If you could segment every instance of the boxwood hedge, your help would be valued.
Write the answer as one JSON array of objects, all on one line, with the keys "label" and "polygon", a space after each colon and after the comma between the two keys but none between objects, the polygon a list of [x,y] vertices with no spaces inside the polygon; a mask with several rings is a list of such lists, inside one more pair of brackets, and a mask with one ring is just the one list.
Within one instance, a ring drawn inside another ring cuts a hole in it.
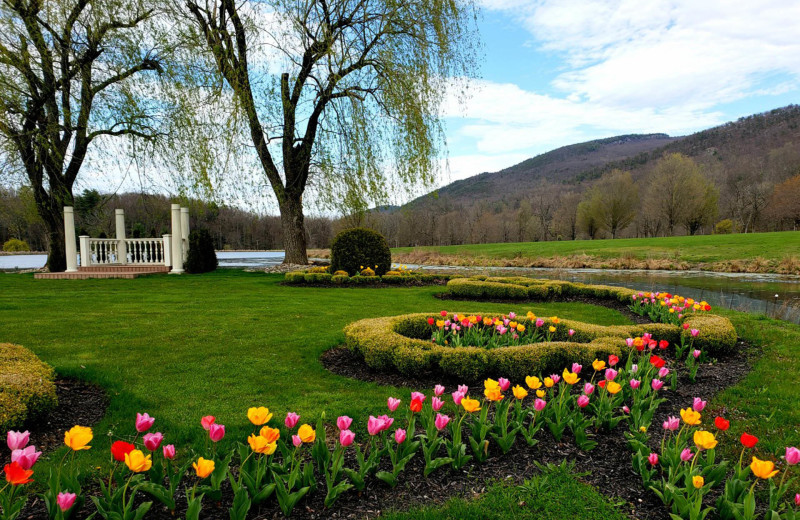
[{"label": "boxwood hedge", "polygon": [[391,285],[415,285],[434,284],[450,280],[455,275],[439,274],[426,274],[422,273],[410,274],[388,274],[381,276],[365,276],[357,275],[352,277],[345,274],[314,273],[307,271],[292,271],[285,274],[284,283],[292,285],[301,285],[306,284],[321,285],[344,286],[378,285],[382,284]]},{"label": "boxwood hedge", "polygon": [[32,352],[22,346],[0,342],[0,431],[21,427],[26,419],[45,413],[55,407],[57,402],[53,368],[39,360]]},{"label": "boxwood hedge", "polygon": [[447,290],[452,296],[464,299],[489,300],[515,300],[519,301],[536,300],[552,300],[560,297],[579,296],[594,297],[604,299],[615,299],[621,302],[629,302],[631,297],[638,292],[628,288],[600,285],[591,285],[562,281],[537,279],[521,277],[474,277],[472,278],[455,278],[450,280],[447,285]]}]

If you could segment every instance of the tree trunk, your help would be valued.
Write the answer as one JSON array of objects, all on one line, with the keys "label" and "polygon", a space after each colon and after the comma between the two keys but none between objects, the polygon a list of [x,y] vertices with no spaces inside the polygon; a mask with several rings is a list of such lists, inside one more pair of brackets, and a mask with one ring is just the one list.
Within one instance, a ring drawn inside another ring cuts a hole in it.
[{"label": "tree trunk", "polygon": [[47,228],[47,234],[49,242],[48,255],[46,267],[52,272],[62,272],[66,270],[66,256],[64,227],[63,214],[53,211],[49,211],[44,221]]},{"label": "tree trunk", "polygon": [[295,197],[288,195],[280,205],[281,220],[283,235],[283,241],[285,253],[284,264],[300,264],[304,265],[308,263],[306,236],[301,196]]}]

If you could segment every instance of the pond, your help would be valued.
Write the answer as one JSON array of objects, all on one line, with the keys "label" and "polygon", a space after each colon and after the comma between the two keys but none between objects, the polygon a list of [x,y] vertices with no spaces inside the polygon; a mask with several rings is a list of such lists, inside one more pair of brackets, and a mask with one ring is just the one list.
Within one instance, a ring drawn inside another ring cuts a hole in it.
[{"label": "pond", "polygon": [[[701,300],[707,300],[711,305],[755,313],[761,313],[800,324],[800,276],[742,273],[714,273],[702,271],[654,271],[632,270],[569,269],[509,268],[463,268],[440,266],[407,266],[411,268],[469,274],[477,272],[489,272],[495,274],[518,274],[542,278],[622,286],[643,290],[666,291]],[[283,261],[284,253],[280,251],[221,251],[217,253],[220,267],[229,268],[262,268],[279,264]],[[0,270],[31,269],[43,267],[47,256],[40,254],[0,256]]]}]

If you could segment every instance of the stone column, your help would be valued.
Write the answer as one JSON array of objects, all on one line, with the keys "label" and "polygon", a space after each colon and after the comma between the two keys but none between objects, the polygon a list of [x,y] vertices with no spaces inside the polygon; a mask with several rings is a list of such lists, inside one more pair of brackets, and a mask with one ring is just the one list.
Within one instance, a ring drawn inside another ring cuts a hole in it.
[{"label": "stone column", "polygon": [[189,213],[188,208],[181,207],[181,233],[183,245],[183,260],[185,263],[188,259],[189,241]]},{"label": "stone column", "polygon": [[127,262],[126,233],[125,228],[124,209],[115,209],[116,227],[117,251],[117,263],[126,264]]},{"label": "stone column", "polygon": [[73,207],[69,206],[64,206],[64,213],[65,239],[66,265],[66,272],[78,272],[77,259],[77,254],[75,230],[74,215]]},{"label": "stone column", "polygon": [[163,246],[163,258],[165,266],[170,267],[171,265],[171,257],[170,253],[171,245],[171,234],[162,234]]},{"label": "stone column", "polygon": [[173,264],[171,273],[178,274],[184,273],[183,264],[182,229],[181,218],[181,209],[179,204],[171,204],[172,223],[172,247],[170,252]]},{"label": "stone column", "polygon": [[91,264],[91,254],[90,237],[87,235],[82,235],[79,237],[80,243],[80,263],[81,267],[89,267]]}]

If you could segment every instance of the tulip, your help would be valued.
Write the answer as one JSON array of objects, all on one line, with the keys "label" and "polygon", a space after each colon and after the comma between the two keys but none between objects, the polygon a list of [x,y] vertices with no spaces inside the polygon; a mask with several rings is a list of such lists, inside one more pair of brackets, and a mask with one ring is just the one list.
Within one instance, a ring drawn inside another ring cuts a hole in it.
[{"label": "tulip", "polygon": [[160,446],[163,440],[163,434],[159,432],[154,433],[149,433],[144,435],[143,440],[145,446],[150,452],[157,450]]},{"label": "tulip", "polygon": [[206,478],[212,474],[215,469],[215,462],[212,460],[202,458],[204,457],[199,457],[197,461],[192,464],[197,476],[202,479]]},{"label": "tulip", "polygon": [[633,374],[637,373],[638,371],[638,364],[632,364],[630,372]]},{"label": "tulip", "polygon": [[303,443],[311,443],[315,441],[316,437],[316,432],[311,426],[307,424],[302,424],[298,430],[298,435]]},{"label": "tulip", "polygon": [[115,441],[111,446],[111,451],[113,459],[118,462],[124,462],[125,459],[125,455],[136,449],[135,445],[124,441]]},{"label": "tulip", "polygon": [[30,435],[29,431],[22,432],[10,430],[7,433],[7,442],[8,448],[12,451],[25,448],[28,444]]},{"label": "tulip", "polygon": [[670,371],[668,368],[664,367],[663,367],[659,370],[658,374],[659,378],[665,378],[669,375]]},{"label": "tulip", "polygon": [[613,381],[619,373],[616,370],[612,368],[608,368],[605,372],[605,379],[608,381]]},{"label": "tulip", "polygon": [[795,497],[794,502],[797,507],[800,507],[800,493],[799,493],[795,495]]},{"label": "tulip", "polygon": [[705,483],[704,478],[701,476],[697,475],[692,477],[692,481],[693,485],[696,489],[699,489],[703,487]]},{"label": "tulip", "polygon": [[66,491],[64,492],[60,492],[57,496],[56,502],[61,511],[65,512],[71,508],[74,504],[76,500],[77,494]]},{"label": "tulip", "polygon": [[648,461],[651,465],[656,466],[659,462],[659,456],[655,453],[651,453],[648,457]]},{"label": "tulip", "polygon": [[557,329],[553,326],[549,326],[548,331],[551,333],[555,333]]},{"label": "tulip", "polygon": [[[568,332],[569,337],[571,337],[575,334],[575,330],[571,329],[569,329]],[[573,371],[574,373],[574,368]]]},{"label": "tulip", "polygon": [[665,430],[675,431],[679,428],[680,424],[680,418],[673,416],[669,416],[666,421],[662,425]]},{"label": "tulip", "polygon": [[551,374],[550,378],[553,382],[554,384],[558,384],[558,382],[562,379],[560,378],[562,377],[557,374]]},{"label": "tulip", "polygon": [[534,408],[536,412],[540,411],[544,409],[547,403],[543,399],[537,398],[534,403]]},{"label": "tulip", "polygon": [[267,407],[260,406],[262,407],[252,407],[248,409],[247,416],[251,423],[257,426],[261,426],[267,423],[274,416]]},{"label": "tulip", "polygon": [[788,465],[795,465],[800,463],[800,450],[795,447],[787,447],[786,450],[785,459]]},{"label": "tulip", "polygon": [[438,397],[439,396],[440,396],[444,393],[445,389],[446,388],[442,385],[437,384],[434,388],[434,395]]},{"label": "tulip", "polygon": [[280,430],[276,428],[272,428],[268,426],[265,426],[260,430],[259,435],[265,438],[269,444],[270,443],[277,442],[280,437]]},{"label": "tulip", "polygon": [[526,379],[526,384],[530,389],[534,390],[538,390],[542,385],[542,383],[538,377],[532,376],[527,376]]},{"label": "tulip", "polygon": [[23,485],[32,482],[31,476],[35,473],[31,469],[25,470],[17,463],[13,462],[4,466],[4,472],[7,483],[13,486]]},{"label": "tulip", "polygon": [[41,455],[41,452],[36,452],[35,446],[31,445],[21,449],[17,449],[11,452],[11,462],[16,462],[24,470],[29,470],[36,462]]},{"label": "tulip", "polygon": [[761,460],[754,456],[753,456],[750,468],[753,473],[757,478],[764,479],[769,479],[775,476],[779,472],[772,461],[767,461]]},{"label": "tulip", "polygon": [[[352,423],[352,419],[348,416],[339,416],[337,419],[337,427],[341,430],[348,430]],[[399,405],[399,399],[398,402]],[[391,405],[390,408],[391,410]],[[395,408],[396,410],[396,405]]]},{"label": "tulip", "polygon": [[669,342],[665,340],[661,340],[660,342],[659,340],[659,348],[662,350],[664,350],[668,348],[669,344]]},{"label": "tulip", "polygon": [[504,392],[508,390],[511,384],[509,380],[502,377],[498,379],[498,383],[502,392]]},{"label": "tulip", "polygon": [[688,330],[690,326],[688,323],[683,323],[682,327],[684,331],[685,330]]},{"label": "tulip", "polygon": [[387,406],[390,411],[393,412],[398,408],[401,403],[401,400],[393,397],[389,397],[387,400]]},{"label": "tulip", "polygon": [[740,441],[742,445],[748,448],[752,448],[758,443],[759,439],[755,436],[751,435],[747,433],[743,433],[740,438]]},{"label": "tulip", "polygon": [[444,401],[438,397],[434,396],[431,401],[432,409],[435,411],[439,411],[442,407],[444,405]]},{"label": "tulip", "polygon": [[661,389],[663,387],[664,383],[664,382],[658,379],[653,379],[651,382],[651,386],[653,390],[657,391]]},{"label": "tulip", "polygon": [[606,386],[606,390],[611,394],[613,395],[617,393],[622,389],[621,385],[620,385],[614,381],[609,381]]},{"label": "tulip", "polygon": [[340,444],[344,447],[348,447],[354,442],[355,436],[353,432],[348,429],[340,430],[340,436],[339,440]]},{"label": "tulip", "polygon": [[692,354],[695,359],[699,358],[701,354],[701,351],[696,349],[694,350],[693,350]]},{"label": "tulip", "polygon": [[691,329],[690,333],[693,338],[695,338],[698,336],[700,331],[697,329]]},{"label": "tulip", "polygon": [[66,432],[65,431],[64,443],[74,451],[87,450],[91,448],[88,444],[93,439],[93,434],[91,428],[76,425]]},{"label": "tulip", "polygon": [[466,396],[468,393],[468,386],[466,385],[459,385],[457,391],[462,394]]},{"label": "tulip", "polygon": [[550,388],[554,386],[555,382],[551,377],[545,377],[544,379],[544,383],[545,387]]},{"label": "tulip", "polygon": [[650,363],[656,368],[660,369],[665,366],[665,360],[662,358],[656,355],[652,355],[650,358]]},{"label": "tulip", "polygon": [[268,442],[265,438],[259,435],[251,434],[248,438],[248,442],[253,452],[261,454],[272,455],[276,450],[278,444]]},{"label": "tulip", "polygon": [[584,386],[584,392],[586,395],[590,395],[594,392],[595,386],[588,382],[586,382]]},{"label": "tulip", "polygon": [[686,462],[692,459],[694,455],[693,454],[692,450],[690,448],[686,448],[681,452],[680,457],[682,461]]},{"label": "tulip", "polygon": [[585,395],[578,396],[577,403],[580,408],[585,408],[589,403],[589,397]]},{"label": "tulip", "polygon": [[635,390],[639,388],[640,388],[641,380],[631,379],[629,383],[631,388]]},{"label": "tulip", "polygon": [[562,374],[564,381],[570,385],[573,385],[577,383],[580,379],[577,373],[568,371],[565,368]]},{"label": "tulip", "polygon": [[715,420],[715,425],[719,430],[724,431],[728,430],[730,426],[730,422],[722,417],[716,417]]},{"label": "tulip", "polygon": [[398,444],[402,444],[406,439],[406,430],[398,428],[395,432],[394,436],[395,440]]},{"label": "tulip", "polygon": [[223,439],[225,435],[225,426],[220,424],[215,424],[210,425],[209,433],[209,437],[213,442],[217,442]]},{"label": "tulip", "polygon": [[457,406],[460,405],[462,400],[465,396],[464,394],[458,391],[456,391],[451,394],[454,402]]},{"label": "tulip", "polygon": [[528,396],[528,392],[522,386],[518,385],[517,385],[512,389],[513,395],[514,395],[516,399],[521,400]]},{"label": "tulip", "polygon": [[411,395],[411,399],[413,400],[417,400],[423,403],[426,397],[425,395],[419,392],[412,392]]},{"label": "tulip", "polygon": [[608,362],[609,366],[613,367],[614,366],[619,362],[619,357],[615,355],[611,354],[610,356],[609,354],[609,360]]},{"label": "tulip", "polygon": [[630,347],[634,346],[634,339],[632,338],[628,338],[625,340],[627,346]]},{"label": "tulip", "polygon": [[542,389],[538,389],[540,390],[536,390],[536,396],[539,398],[544,398],[546,395],[546,391]]},{"label": "tulip", "polygon": [[205,416],[201,418],[201,426],[207,431],[209,430],[211,425],[215,423],[215,417],[210,415],[209,416]]},{"label": "tulip", "polygon": [[296,435],[292,435],[292,442],[294,447],[296,448],[302,445],[302,441],[299,435],[294,434]]},{"label": "tulip", "polygon": [[441,414],[437,414],[437,415],[434,422],[436,428],[440,431],[446,427],[450,420],[450,417],[446,415]]},{"label": "tulip", "polygon": [[693,409],[697,412],[701,412],[706,406],[707,402],[702,400],[699,397],[695,397],[693,401]]},{"label": "tulip", "polygon": [[176,453],[176,449],[174,445],[170,444],[163,446],[162,451],[164,458],[169,460],[173,460],[175,457]]},{"label": "tulip", "polygon": [[427,321],[429,325],[434,325],[435,321],[434,318],[430,317],[429,317]]},{"label": "tulip", "polygon": [[443,317],[447,316],[447,311],[444,310],[440,312],[440,315]]},{"label": "tulip", "polygon": [[383,431],[384,422],[381,418],[377,418],[370,415],[368,421],[368,431],[369,435],[374,436]]},{"label": "tulip", "polygon": [[136,430],[140,433],[144,432],[151,428],[154,423],[155,419],[147,414],[148,413],[143,414],[137,413],[135,422],[135,426]]},{"label": "tulip", "polygon": [[493,388],[486,388],[484,392],[486,398],[491,401],[499,401],[504,398],[499,387]]},{"label": "tulip", "polygon": [[300,416],[297,414],[293,412],[288,412],[285,419],[285,424],[287,428],[294,428],[297,423],[299,420]]},{"label": "tulip", "polygon": [[417,413],[421,411],[422,409],[422,401],[418,399],[412,399],[409,408],[412,412]]},{"label": "tulip", "polygon": [[137,473],[145,472],[150,470],[152,466],[151,454],[146,455],[140,450],[133,450],[125,455],[125,464],[132,472]]},{"label": "tulip", "polygon": [[699,450],[704,450],[713,449],[718,443],[715,438],[713,434],[707,431],[700,430],[694,432],[693,439]]},{"label": "tulip", "polygon": [[701,414],[689,408],[681,409],[680,412],[681,417],[687,425],[692,426],[699,425],[701,421]]},{"label": "tulip", "polygon": [[629,414],[630,412],[630,408],[626,405],[625,404],[622,408],[622,410],[625,414]]},{"label": "tulip", "polygon": [[579,374],[580,373],[582,369],[582,365],[577,363],[573,363],[571,367],[571,372],[577,374]]},{"label": "tulip", "polygon": [[544,324],[544,320],[540,318],[537,318],[535,322],[535,326],[538,327],[542,327]]},{"label": "tulip", "polygon": [[473,413],[481,410],[480,402],[478,400],[472,399],[468,397],[463,397],[460,402],[460,403],[468,413]]},{"label": "tulip", "polygon": [[597,359],[595,359],[592,363],[592,365],[595,371],[600,371],[605,369],[606,365],[605,361],[601,361]]}]

